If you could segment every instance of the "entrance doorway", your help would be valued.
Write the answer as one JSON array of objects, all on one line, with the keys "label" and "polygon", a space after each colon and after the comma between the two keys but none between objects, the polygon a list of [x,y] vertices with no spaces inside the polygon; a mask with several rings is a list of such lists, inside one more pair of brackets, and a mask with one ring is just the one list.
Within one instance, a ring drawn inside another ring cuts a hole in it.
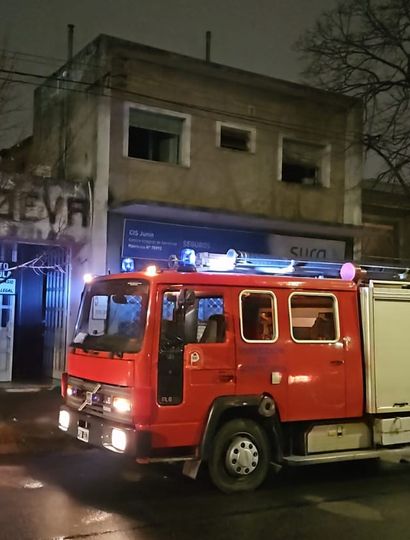
[{"label": "entrance doorway", "polygon": [[53,247],[41,245],[19,244],[17,248],[17,261],[13,264],[19,268],[15,271],[16,281],[16,304],[14,322],[14,342],[11,373],[13,380],[40,380],[44,378],[59,378],[64,368],[66,345],[66,330],[68,307],[68,291],[69,275],[68,252],[64,247]]}]

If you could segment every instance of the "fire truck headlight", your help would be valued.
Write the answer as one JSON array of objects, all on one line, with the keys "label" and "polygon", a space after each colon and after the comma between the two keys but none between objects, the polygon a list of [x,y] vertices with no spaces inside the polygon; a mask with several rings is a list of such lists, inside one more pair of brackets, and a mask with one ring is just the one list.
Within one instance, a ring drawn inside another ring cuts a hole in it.
[{"label": "fire truck headlight", "polygon": [[69,397],[73,395],[73,387],[70,383],[69,385],[68,383],[66,393],[67,397]]},{"label": "fire truck headlight", "polygon": [[64,410],[60,410],[59,417],[59,428],[64,431],[67,431],[70,423],[70,415],[68,411]]},{"label": "fire truck headlight", "polygon": [[124,451],[126,449],[127,443],[127,439],[126,432],[123,430],[117,428],[113,428],[112,430],[111,439],[112,446],[116,449],[120,451]]},{"label": "fire truck headlight", "polygon": [[113,400],[113,407],[117,412],[124,413],[129,413],[131,410],[131,403],[129,399],[120,397],[114,397]]}]

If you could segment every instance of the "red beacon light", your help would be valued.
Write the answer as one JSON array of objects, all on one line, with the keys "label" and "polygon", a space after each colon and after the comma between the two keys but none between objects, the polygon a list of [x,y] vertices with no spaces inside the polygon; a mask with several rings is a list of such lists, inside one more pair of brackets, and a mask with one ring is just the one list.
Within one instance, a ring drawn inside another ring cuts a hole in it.
[{"label": "red beacon light", "polygon": [[366,273],[366,271],[361,268],[350,262],[345,262],[342,266],[340,270],[340,276],[342,280],[348,281],[352,281],[356,283],[363,279]]}]

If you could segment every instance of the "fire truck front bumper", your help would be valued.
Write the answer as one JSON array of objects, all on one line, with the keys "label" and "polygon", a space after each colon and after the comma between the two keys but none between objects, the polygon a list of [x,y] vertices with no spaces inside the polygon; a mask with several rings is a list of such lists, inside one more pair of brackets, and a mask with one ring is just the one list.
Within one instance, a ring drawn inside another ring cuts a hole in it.
[{"label": "fire truck front bumper", "polygon": [[114,452],[129,455],[138,458],[144,458],[149,456],[151,439],[149,432],[138,431],[133,428],[123,424],[105,420],[100,417],[77,411],[62,404],[60,408],[59,419],[59,429],[79,440],[92,446],[101,447],[105,448]]}]

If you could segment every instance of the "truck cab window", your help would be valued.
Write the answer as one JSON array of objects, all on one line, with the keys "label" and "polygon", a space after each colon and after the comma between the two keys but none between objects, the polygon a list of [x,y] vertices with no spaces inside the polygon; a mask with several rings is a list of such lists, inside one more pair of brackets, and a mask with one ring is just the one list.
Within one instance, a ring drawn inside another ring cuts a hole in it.
[{"label": "truck cab window", "polygon": [[199,293],[195,294],[195,300],[193,305],[185,306],[179,302],[179,291],[165,292],[163,298],[161,332],[161,341],[172,340],[170,341],[180,340],[184,343],[208,343],[223,342],[225,339],[225,329],[224,304],[222,296],[204,296]]},{"label": "truck cab window", "polygon": [[290,298],[290,310],[291,330],[292,336],[295,341],[320,341],[331,342],[338,339],[338,327],[337,304],[336,298],[332,295],[316,294],[309,294],[293,293]]},{"label": "truck cab window", "polygon": [[277,336],[276,299],[273,293],[269,291],[242,291],[240,297],[241,327],[241,332],[242,336],[245,341],[266,342],[272,342],[276,340]]},{"label": "truck cab window", "polygon": [[148,283],[141,281],[129,281],[125,279],[109,279],[97,281],[89,286],[85,293],[74,335],[73,344],[78,348],[107,351],[119,354],[133,352],[138,352],[141,348],[144,335],[148,300]]}]

